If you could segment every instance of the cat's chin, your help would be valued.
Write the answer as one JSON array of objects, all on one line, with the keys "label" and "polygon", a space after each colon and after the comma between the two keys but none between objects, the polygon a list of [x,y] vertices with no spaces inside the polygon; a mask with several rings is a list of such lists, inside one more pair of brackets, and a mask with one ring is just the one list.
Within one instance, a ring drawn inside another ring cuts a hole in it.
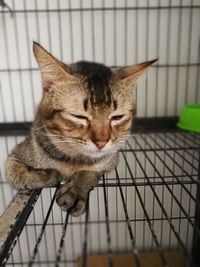
[{"label": "cat's chin", "polygon": [[89,149],[85,149],[81,152],[86,156],[87,156],[91,158],[100,158],[110,154],[116,153],[116,150],[115,149],[107,148],[99,149],[95,147],[96,148]]},{"label": "cat's chin", "polygon": [[94,152],[88,153],[90,152],[86,153],[88,152],[84,152],[84,155],[89,157],[92,158],[100,158],[107,155],[111,153],[112,152],[107,152],[98,151]]}]

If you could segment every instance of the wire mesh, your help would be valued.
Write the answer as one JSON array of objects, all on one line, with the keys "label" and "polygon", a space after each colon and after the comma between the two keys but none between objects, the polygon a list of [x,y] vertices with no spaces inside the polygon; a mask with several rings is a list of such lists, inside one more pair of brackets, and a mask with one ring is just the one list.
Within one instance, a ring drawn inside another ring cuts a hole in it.
[{"label": "wire mesh", "polygon": [[132,253],[136,266],[141,266],[141,251],[146,250],[156,251],[160,258],[162,266],[170,266],[166,255],[166,251],[174,250],[179,251],[185,260],[185,264],[191,264],[194,242],[194,236],[199,243],[200,231],[196,215],[200,208],[199,197],[196,197],[199,185],[199,160],[200,138],[198,134],[187,133],[177,132],[133,134],[126,143],[126,147],[120,152],[120,164],[113,172],[103,176],[97,187],[90,194],[86,213],[79,218],[73,218],[67,213],[62,212],[55,202],[55,189],[44,189],[35,205],[31,214],[21,233],[8,261],[6,266],[67,266],[77,266],[77,258],[82,255],[82,266],[87,266],[88,255],[103,253],[108,256],[108,266],[113,266],[113,255],[126,251]]}]

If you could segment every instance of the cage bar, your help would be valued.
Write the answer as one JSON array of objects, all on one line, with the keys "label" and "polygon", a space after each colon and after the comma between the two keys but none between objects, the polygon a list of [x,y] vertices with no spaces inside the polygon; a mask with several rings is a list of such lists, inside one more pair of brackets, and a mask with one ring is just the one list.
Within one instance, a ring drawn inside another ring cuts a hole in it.
[{"label": "cage bar", "polygon": [[[199,86],[200,68],[200,4],[194,0],[138,1],[72,0],[64,1],[56,0],[26,1],[5,0],[0,2],[0,32],[2,36],[0,43],[0,191],[0,266],[47,266],[92,267],[93,260],[101,266],[117,267],[120,260],[138,267],[146,267],[144,259],[148,256],[156,261],[158,266],[195,267],[199,266],[200,226],[200,133],[182,131],[176,127],[181,106],[191,102],[200,102]],[[55,202],[55,188],[17,192],[11,189],[5,178],[5,162],[8,155],[16,144],[22,141],[29,132],[42,93],[39,72],[31,52],[32,40],[37,41],[66,63],[73,63],[79,60],[85,60],[99,62],[112,66],[119,67],[158,58],[156,62],[138,83],[134,93],[137,106],[137,118],[134,119],[132,132],[125,145],[119,152],[120,163],[113,172],[104,175],[88,196],[85,214],[78,218],[71,217],[70,213],[61,211]]]}]

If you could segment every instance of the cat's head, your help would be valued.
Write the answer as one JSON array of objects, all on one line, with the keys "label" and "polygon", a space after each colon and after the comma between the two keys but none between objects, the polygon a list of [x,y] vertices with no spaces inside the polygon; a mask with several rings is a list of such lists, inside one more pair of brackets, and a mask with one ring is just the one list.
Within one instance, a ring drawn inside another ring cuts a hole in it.
[{"label": "cat's head", "polygon": [[131,128],[133,118],[135,111],[135,105],[133,99],[133,88],[138,78],[148,66],[155,62],[155,60],[135,65],[130,67],[116,68],[110,68],[101,64],[86,62],[80,62],[69,65],[63,63],[54,57],[38,44],[34,42],[33,50],[41,72],[43,87],[43,96],[39,108],[38,113],[46,133],[57,148],[61,150],[74,155],[81,154],[93,157],[100,157],[106,154],[115,152],[120,148]]}]

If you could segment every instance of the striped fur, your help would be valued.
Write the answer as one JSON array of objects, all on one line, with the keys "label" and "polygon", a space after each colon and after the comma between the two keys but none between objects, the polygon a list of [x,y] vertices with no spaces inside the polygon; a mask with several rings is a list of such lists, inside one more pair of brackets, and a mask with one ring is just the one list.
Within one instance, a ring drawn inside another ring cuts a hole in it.
[{"label": "striped fur", "polygon": [[38,111],[30,132],[28,136],[22,143],[17,145],[9,157],[6,164],[6,172],[8,180],[13,187],[17,189],[28,189],[54,186],[61,181],[65,183],[57,190],[57,201],[60,207],[64,210],[70,209],[72,215],[77,216],[84,212],[87,193],[93,188],[102,174],[110,171],[117,165],[118,157],[117,151],[123,146],[125,139],[131,128],[133,117],[135,113],[135,107],[132,95],[133,91],[132,89],[137,79],[142,73],[153,61],[144,63],[131,67],[119,69],[111,69],[101,64],[81,61],[75,64],[67,65],[61,62],[53,56],[38,44],[34,43],[33,50],[41,72],[42,83],[44,88],[42,99],[39,106]]}]

